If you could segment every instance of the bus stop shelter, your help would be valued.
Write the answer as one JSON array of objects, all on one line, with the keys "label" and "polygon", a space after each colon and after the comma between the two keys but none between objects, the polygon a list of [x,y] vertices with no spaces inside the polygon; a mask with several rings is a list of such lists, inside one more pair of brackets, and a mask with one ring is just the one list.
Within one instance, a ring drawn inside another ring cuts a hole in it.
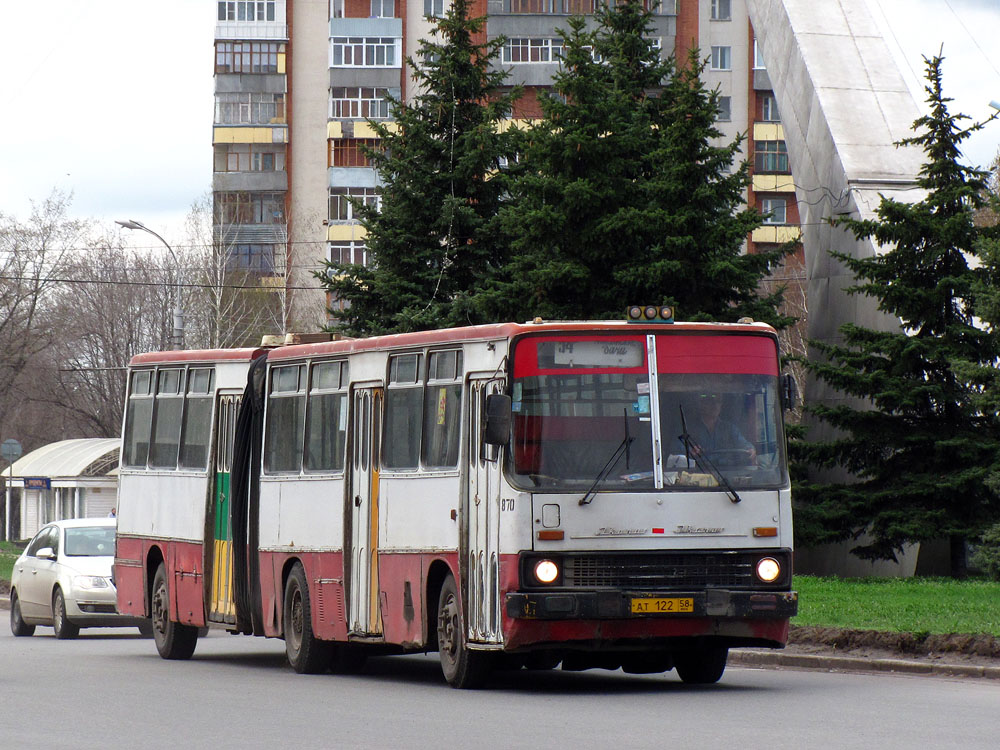
[{"label": "bus stop shelter", "polygon": [[58,441],[37,449],[15,461],[4,473],[6,483],[4,523],[4,539],[29,539],[46,523],[67,518],[106,517],[115,506],[117,493],[120,439],[87,438]]}]

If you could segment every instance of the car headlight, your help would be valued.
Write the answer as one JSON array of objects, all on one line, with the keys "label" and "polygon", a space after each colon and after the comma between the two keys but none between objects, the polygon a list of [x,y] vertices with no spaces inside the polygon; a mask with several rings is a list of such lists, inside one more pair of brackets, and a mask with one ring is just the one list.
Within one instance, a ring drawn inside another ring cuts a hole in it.
[{"label": "car headlight", "polygon": [[97,589],[108,588],[110,585],[106,578],[98,576],[77,576],[73,579],[74,587],[81,589]]},{"label": "car headlight", "polygon": [[539,583],[546,584],[550,584],[557,580],[559,576],[559,567],[553,560],[546,559],[535,562],[533,573],[535,578]]},{"label": "car headlight", "polygon": [[763,583],[772,583],[778,579],[782,572],[781,566],[777,559],[766,557],[758,561],[756,567],[756,575]]}]

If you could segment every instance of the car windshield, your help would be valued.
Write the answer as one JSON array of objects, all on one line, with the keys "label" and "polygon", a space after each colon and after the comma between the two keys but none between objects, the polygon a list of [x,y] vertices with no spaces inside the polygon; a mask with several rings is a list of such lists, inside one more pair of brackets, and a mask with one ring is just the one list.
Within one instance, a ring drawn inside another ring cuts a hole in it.
[{"label": "car windshield", "polygon": [[740,489],[777,487],[787,481],[778,393],[777,357],[773,341],[762,336],[657,336],[656,378],[651,378],[644,336],[531,338],[523,340],[515,350],[512,399],[513,427],[508,467],[514,483],[525,488],[558,491],[617,490],[654,490],[654,460],[662,465],[664,490],[733,486]]},{"label": "car windshield", "polygon": [[98,526],[94,527],[88,527],[66,528],[65,533],[65,555],[70,556],[110,556],[114,554],[115,528],[110,526]]}]

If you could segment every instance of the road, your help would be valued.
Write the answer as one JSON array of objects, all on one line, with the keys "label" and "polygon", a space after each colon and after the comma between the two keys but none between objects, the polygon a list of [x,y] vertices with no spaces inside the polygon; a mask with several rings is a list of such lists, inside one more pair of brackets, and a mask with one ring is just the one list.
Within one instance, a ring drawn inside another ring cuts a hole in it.
[{"label": "road", "polygon": [[283,642],[214,633],[201,640],[191,662],[161,661],[151,640],[134,635],[135,630],[84,630],[76,641],[56,641],[50,628],[39,628],[32,638],[14,638],[4,626],[0,639],[0,686],[5,696],[0,712],[0,748],[123,748],[435,748],[523,748],[624,749],[681,747],[800,748],[996,748],[1000,729],[1000,685],[997,681],[729,667],[718,686],[686,687],[674,675],[634,676],[600,671],[501,673],[487,691],[455,691],[443,683],[435,656],[387,657],[370,660],[363,675],[296,675],[284,663]]}]

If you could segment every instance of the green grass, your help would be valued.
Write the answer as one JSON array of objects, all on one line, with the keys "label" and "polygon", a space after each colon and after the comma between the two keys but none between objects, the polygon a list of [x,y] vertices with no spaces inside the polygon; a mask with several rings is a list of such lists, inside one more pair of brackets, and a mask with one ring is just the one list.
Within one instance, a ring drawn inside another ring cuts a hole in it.
[{"label": "green grass", "polygon": [[825,577],[795,576],[794,587],[799,593],[799,615],[792,620],[793,625],[830,627],[930,634],[944,634],[951,633],[1000,635],[1000,583],[981,580],[960,581],[938,578],[884,579],[844,579]]},{"label": "green grass", "polygon": [[0,580],[10,581],[13,564],[24,548],[10,542],[0,541]]}]

